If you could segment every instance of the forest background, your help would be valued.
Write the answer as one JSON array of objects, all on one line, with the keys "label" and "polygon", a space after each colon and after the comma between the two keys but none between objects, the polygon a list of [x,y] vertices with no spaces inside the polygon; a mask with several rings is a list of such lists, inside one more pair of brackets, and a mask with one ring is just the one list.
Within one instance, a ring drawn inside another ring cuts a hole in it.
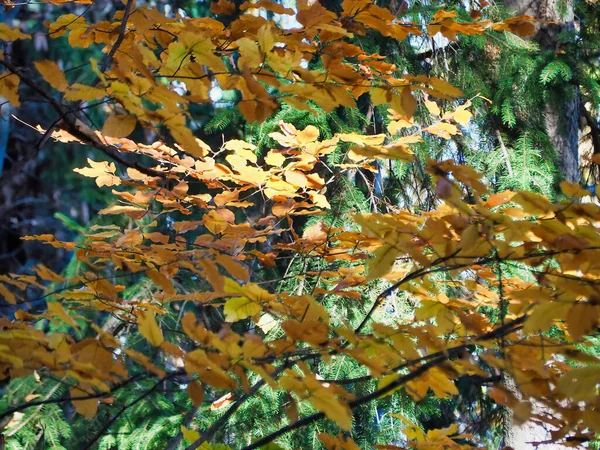
[{"label": "forest background", "polygon": [[4,0],[0,23],[0,178],[2,202],[0,252],[0,356],[2,445],[6,448],[239,448],[518,448],[598,447],[594,434],[600,431],[598,341],[598,211],[596,191],[600,145],[600,7],[595,0],[468,2],[349,1],[289,2],[15,2]]}]

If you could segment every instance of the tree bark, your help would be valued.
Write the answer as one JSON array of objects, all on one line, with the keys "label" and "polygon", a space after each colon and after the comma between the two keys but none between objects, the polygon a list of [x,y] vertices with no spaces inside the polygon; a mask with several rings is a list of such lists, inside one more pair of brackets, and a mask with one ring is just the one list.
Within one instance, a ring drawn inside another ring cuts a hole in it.
[{"label": "tree bark", "polygon": [[[579,89],[572,84],[565,83],[561,85],[552,87],[551,98],[548,102],[544,111],[546,131],[556,151],[562,176],[567,180],[573,182],[578,182],[580,178],[578,149],[579,99]],[[517,14],[526,14],[547,22],[537,24],[537,31],[534,38],[543,50],[558,50],[558,45],[556,37],[560,32],[574,28],[574,0],[504,0],[504,5],[510,10]]]},{"label": "tree bark", "polygon": [[[578,146],[579,122],[579,89],[572,84],[562,83],[561,85],[553,87],[544,111],[546,131],[556,152],[562,177],[567,181],[578,182],[580,178]],[[557,36],[560,32],[574,28],[574,0],[504,0],[504,5],[518,15],[526,14],[547,22],[536,24],[537,31],[533,39],[539,44],[542,50],[558,50]],[[504,417],[503,432],[503,446],[517,450],[556,450],[568,448],[559,444],[545,444],[535,447],[534,442],[551,441],[551,430],[531,420],[521,423],[516,422],[512,411],[507,410]],[[514,379],[505,376],[504,386],[520,399],[518,386]],[[544,408],[539,405],[533,405],[533,414],[544,414]],[[560,2],[563,7],[561,12]]]},{"label": "tree bark", "polygon": [[[503,441],[501,445],[501,449],[526,450],[573,450],[582,447],[568,447],[564,445],[552,442],[551,429],[531,420],[521,423],[515,420],[515,415],[512,409],[506,407],[503,417]],[[504,387],[512,393],[519,400],[523,400],[517,384],[513,378],[505,374],[502,378]],[[532,404],[532,415],[542,415],[546,411],[542,404]],[[550,442],[552,443],[536,444],[541,442]]]}]

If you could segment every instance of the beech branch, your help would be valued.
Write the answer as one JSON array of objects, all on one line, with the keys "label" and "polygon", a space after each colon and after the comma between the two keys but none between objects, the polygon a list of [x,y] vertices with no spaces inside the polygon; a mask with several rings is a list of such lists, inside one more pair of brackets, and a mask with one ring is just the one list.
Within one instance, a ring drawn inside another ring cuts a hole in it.
[{"label": "beech branch", "polygon": [[135,0],[128,0],[125,7],[121,24],[119,31],[119,34],[115,42],[101,67],[101,71],[104,72],[112,65],[113,58],[124,39],[128,21],[134,1]]},{"label": "beech branch", "polygon": [[126,160],[115,146],[106,144],[100,141],[90,128],[77,118],[76,114],[64,108],[62,104],[43,89],[19,67],[10,62],[0,59],[0,64],[19,77],[21,81],[46,100],[55,110],[59,115],[65,130],[85,144],[93,147],[99,150],[123,166],[133,168],[146,175],[156,177],[164,178],[165,174],[142,165],[136,162],[130,162]]},{"label": "beech branch", "polygon": [[[372,401],[394,390],[415,379],[429,370],[453,358],[460,356],[469,345],[464,344],[421,358],[421,361],[428,357],[429,361],[424,363],[409,373],[396,379],[387,385],[370,393],[347,403],[352,410],[364,404]],[[242,450],[252,450],[257,449],[271,442],[281,436],[287,433],[304,427],[318,420],[325,418],[324,412],[318,412],[288,425],[266,436],[243,448]],[[528,315],[524,315],[499,327],[477,338],[476,341],[491,340],[501,336],[509,334],[519,328],[525,320]],[[490,381],[496,379],[491,376]]]}]

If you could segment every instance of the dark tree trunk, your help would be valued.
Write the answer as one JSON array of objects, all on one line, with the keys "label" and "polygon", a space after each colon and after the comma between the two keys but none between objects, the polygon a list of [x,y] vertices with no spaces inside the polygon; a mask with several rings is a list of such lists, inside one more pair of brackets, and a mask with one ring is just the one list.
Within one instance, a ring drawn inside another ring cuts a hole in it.
[{"label": "dark tree trunk", "polygon": [[[572,84],[564,83],[563,85],[553,87],[549,100],[544,111],[547,134],[556,150],[562,175],[567,181],[578,182],[580,177],[578,147],[579,101],[579,90]],[[557,36],[560,32],[574,28],[574,0],[504,0],[504,5],[517,14],[526,14],[551,23],[541,23],[537,25],[537,32],[534,38],[539,44],[542,50],[558,50]]]}]

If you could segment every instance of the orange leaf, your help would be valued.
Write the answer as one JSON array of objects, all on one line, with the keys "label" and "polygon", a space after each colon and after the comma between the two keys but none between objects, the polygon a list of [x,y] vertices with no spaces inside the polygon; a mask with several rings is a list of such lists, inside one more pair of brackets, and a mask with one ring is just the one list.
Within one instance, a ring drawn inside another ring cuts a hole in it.
[{"label": "orange leaf", "polygon": [[188,384],[187,388],[187,392],[194,406],[199,406],[203,403],[204,399],[204,390],[201,383],[197,381],[193,380]]},{"label": "orange leaf", "polygon": [[61,92],[65,92],[68,88],[69,84],[63,72],[55,62],[48,60],[38,61],[34,62],[35,67],[42,76],[46,82],[47,82],[54,88]]},{"label": "orange leaf", "polygon": [[236,8],[235,3],[227,0],[220,0],[217,2],[211,2],[210,6],[210,10],[215,14],[230,15],[234,13]]}]

